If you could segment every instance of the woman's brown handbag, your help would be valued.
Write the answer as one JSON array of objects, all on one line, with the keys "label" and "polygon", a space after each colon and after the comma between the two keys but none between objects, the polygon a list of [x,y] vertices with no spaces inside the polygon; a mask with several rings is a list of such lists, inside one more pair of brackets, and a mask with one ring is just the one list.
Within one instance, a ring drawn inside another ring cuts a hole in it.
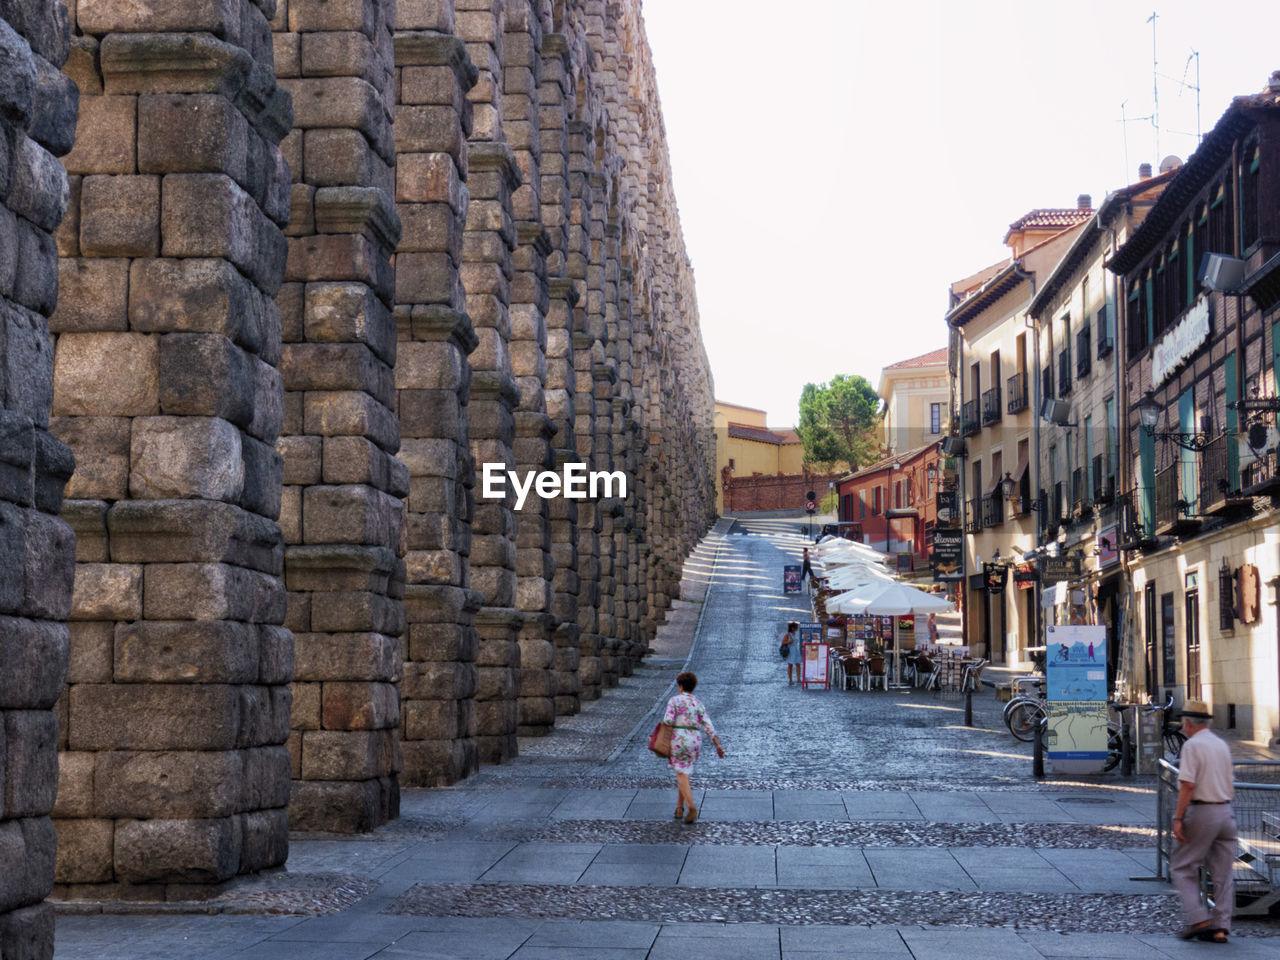
[{"label": "woman's brown handbag", "polygon": [[672,726],[660,721],[655,727],[649,738],[649,749],[656,755],[663,758],[671,758],[671,748]]}]

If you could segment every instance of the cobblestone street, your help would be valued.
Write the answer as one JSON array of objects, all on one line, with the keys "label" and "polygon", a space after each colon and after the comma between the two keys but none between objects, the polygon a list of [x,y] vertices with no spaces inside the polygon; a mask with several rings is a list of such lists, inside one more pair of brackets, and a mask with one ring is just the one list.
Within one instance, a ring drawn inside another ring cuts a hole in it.
[{"label": "cobblestone street", "polygon": [[[520,757],[443,790],[404,790],[401,819],[356,839],[294,834],[286,873],[241,882],[215,903],[138,907],[64,908],[58,920],[58,958],[410,958],[706,958],[816,960],[823,958],[1183,957],[1214,953],[1214,946],[1176,941],[1177,906],[1169,885],[1154,880],[1154,786],[1149,778],[1092,777],[1032,780],[1030,748],[1007,735],[990,688],[974,698],[974,727],[964,726],[964,703],[932,692],[807,690],[787,683],[776,642],[786,620],[807,618],[806,601],[781,594],[781,566],[798,558],[802,544],[794,521],[722,521],[686,565],[686,585],[709,584],[703,607],[680,605],[643,666],[575,717],[560,719],[548,737],[520,740]],[[686,660],[728,754],[721,762],[707,749],[692,779],[702,818],[690,827],[672,820],[675,788],[665,766],[646,750],[647,735]],[[1233,958],[1280,958],[1280,938],[1273,924],[1249,920],[1233,930]]]}]

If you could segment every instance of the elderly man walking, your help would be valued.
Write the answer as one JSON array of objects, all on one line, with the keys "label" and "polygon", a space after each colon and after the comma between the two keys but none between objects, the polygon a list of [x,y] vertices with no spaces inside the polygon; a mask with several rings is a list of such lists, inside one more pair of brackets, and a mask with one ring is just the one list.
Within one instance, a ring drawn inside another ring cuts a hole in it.
[{"label": "elderly man walking", "polygon": [[[1203,701],[1188,701],[1181,714],[1184,731],[1188,738],[1181,751],[1179,773],[1179,791],[1173,821],[1173,834],[1178,843],[1172,856],[1171,877],[1182,902],[1184,925],[1177,935],[1181,939],[1196,939],[1219,943],[1227,943],[1234,900],[1232,865],[1237,853],[1237,830],[1232,804],[1234,793],[1232,760],[1229,746],[1208,728],[1213,715]],[[1204,863],[1213,879],[1214,907],[1210,913],[1201,901],[1198,880],[1198,867]]]}]

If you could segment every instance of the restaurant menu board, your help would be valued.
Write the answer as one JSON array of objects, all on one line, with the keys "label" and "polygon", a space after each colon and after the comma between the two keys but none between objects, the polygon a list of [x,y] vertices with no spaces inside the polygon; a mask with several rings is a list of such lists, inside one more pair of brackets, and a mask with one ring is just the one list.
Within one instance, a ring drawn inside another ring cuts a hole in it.
[{"label": "restaurant menu board", "polygon": [[825,689],[829,688],[829,677],[828,673],[829,657],[829,645],[824,642],[811,643],[807,642],[802,644],[802,657],[801,680],[802,689],[806,689],[812,685],[821,686]]},{"label": "restaurant menu board", "polygon": [[787,594],[800,593],[802,588],[802,565],[784,565],[783,579],[784,593]]},{"label": "restaurant menu board", "polygon": [[893,638],[893,616],[851,616],[847,618],[849,639],[863,642],[874,641],[886,641],[891,642]]},{"label": "restaurant menu board", "polygon": [[1046,627],[1046,695],[1049,707],[1047,753],[1056,772],[1083,773],[1098,771],[1107,757],[1107,709],[1106,628],[1102,626],[1051,626]]}]

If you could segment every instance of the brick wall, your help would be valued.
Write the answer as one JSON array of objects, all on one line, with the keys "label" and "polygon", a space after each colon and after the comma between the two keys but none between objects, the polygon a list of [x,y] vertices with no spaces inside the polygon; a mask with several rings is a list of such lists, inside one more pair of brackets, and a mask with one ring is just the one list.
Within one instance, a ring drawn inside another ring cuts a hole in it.
[{"label": "brick wall", "polygon": [[722,477],[724,492],[724,508],[726,512],[779,510],[788,509],[802,510],[805,505],[805,495],[810,491],[817,493],[819,502],[827,494],[829,484],[839,478],[839,474],[818,475],[803,473],[766,476],[735,477],[728,475]]}]

